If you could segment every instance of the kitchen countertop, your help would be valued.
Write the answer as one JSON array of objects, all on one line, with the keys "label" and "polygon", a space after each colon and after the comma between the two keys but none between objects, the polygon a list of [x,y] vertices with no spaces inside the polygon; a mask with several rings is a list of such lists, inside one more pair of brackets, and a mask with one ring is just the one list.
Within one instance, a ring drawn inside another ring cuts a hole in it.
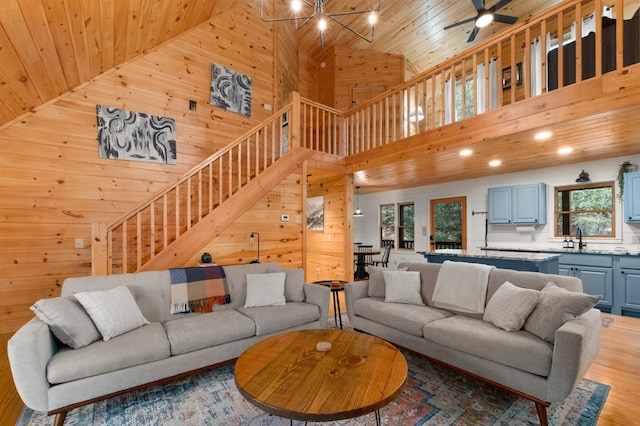
[{"label": "kitchen countertop", "polygon": [[499,260],[514,260],[534,262],[540,262],[561,257],[561,253],[544,253],[538,252],[516,251],[488,250],[483,249],[475,250],[445,249],[441,249],[439,250],[424,252],[425,255],[443,255],[472,258],[489,258]]},{"label": "kitchen countertop", "polygon": [[481,247],[480,251],[507,253],[556,253],[561,255],[564,254],[581,254],[604,255],[631,256],[640,256],[640,252],[636,251],[626,250],[598,249],[591,249],[587,248],[580,250],[576,248],[572,249],[568,248],[559,248],[555,247],[549,248],[534,248],[530,249],[524,248],[487,247],[486,247]]}]

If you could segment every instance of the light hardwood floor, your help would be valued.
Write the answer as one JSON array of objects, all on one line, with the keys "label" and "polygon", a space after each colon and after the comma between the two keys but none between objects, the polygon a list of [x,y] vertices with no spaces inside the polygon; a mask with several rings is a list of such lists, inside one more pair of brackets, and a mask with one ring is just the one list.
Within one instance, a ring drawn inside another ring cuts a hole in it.
[{"label": "light hardwood floor", "polygon": [[[604,317],[613,319],[612,323],[607,327],[603,329],[601,347],[597,358],[585,376],[593,380],[611,385],[611,389],[598,421],[598,426],[631,425],[640,423],[640,378],[640,319],[636,318],[603,314]],[[10,334],[0,334],[0,425],[14,425],[19,417],[23,404],[15,390],[9,369],[6,347]]]}]

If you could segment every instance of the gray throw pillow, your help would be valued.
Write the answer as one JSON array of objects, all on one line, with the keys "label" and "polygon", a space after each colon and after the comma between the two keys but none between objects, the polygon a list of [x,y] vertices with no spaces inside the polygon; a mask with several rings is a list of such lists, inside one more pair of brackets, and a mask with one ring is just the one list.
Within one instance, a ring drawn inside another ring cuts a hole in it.
[{"label": "gray throw pillow", "polygon": [[542,290],[536,307],[527,320],[525,324],[524,329],[546,341],[553,344],[555,340],[556,331],[567,321],[576,318],[595,306],[602,297],[583,293],[573,292],[557,286],[551,282]]},{"label": "gray throw pillow", "polygon": [[42,299],[38,301],[30,308],[42,322],[48,325],[53,335],[66,345],[74,349],[82,348],[98,340],[102,337],[88,314],[85,310],[75,298],[71,296],[46,299]]},{"label": "gray throw pillow", "polygon": [[491,322],[497,327],[501,328],[507,331],[516,331],[522,328],[527,318],[535,308],[541,293],[540,291],[522,288],[516,286],[507,280],[498,289],[493,295],[487,304],[483,318],[484,321]]},{"label": "gray throw pillow", "polygon": [[284,271],[286,271],[286,276],[284,292],[286,301],[291,302],[302,302],[305,300],[304,285],[304,270],[301,268],[285,268]]},{"label": "gray throw pillow", "polygon": [[390,302],[411,304],[425,306],[421,294],[420,271],[402,271],[390,270],[383,272],[385,283],[385,302]]}]

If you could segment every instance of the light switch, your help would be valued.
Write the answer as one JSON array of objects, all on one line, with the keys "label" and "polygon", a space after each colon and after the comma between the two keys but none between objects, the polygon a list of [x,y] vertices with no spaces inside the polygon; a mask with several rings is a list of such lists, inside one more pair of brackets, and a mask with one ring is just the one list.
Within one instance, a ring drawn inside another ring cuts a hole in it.
[{"label": "light switch", "polygon": [[75,248],[84,248],[84,242],[83,238],[76,238],[75,241]]}]

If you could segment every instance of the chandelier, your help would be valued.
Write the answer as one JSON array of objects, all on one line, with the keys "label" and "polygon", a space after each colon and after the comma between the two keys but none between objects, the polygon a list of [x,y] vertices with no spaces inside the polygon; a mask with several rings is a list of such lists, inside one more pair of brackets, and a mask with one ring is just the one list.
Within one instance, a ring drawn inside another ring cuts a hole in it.
[{"label": "chandelier", "polygon": [[[336,11],[326,8],[332,0],[315,0],[311,1],[303,0],[290,0],[290,12],[288,15],[271,18],[265,18],[263,11],[263,4],[264,0],[260,0],[260,13],[261,19],[265,22],[295,21],[295,29],[299,30],[312,20],[317,19],[320,33],[320,40],[321,48],[324,48],[324,33],[328,26],[328,20],[332,21],[369,43],[373,42],[374,30],[377,19],[376,12],[380,11],[381,0],[378,0],[375,8],[364,10],[354,10]],[[370,27],[370,35],[364,35],[358,31],[341,22],[339,18],[346,16],[359,14],[368,14],[368,23]]]}]

